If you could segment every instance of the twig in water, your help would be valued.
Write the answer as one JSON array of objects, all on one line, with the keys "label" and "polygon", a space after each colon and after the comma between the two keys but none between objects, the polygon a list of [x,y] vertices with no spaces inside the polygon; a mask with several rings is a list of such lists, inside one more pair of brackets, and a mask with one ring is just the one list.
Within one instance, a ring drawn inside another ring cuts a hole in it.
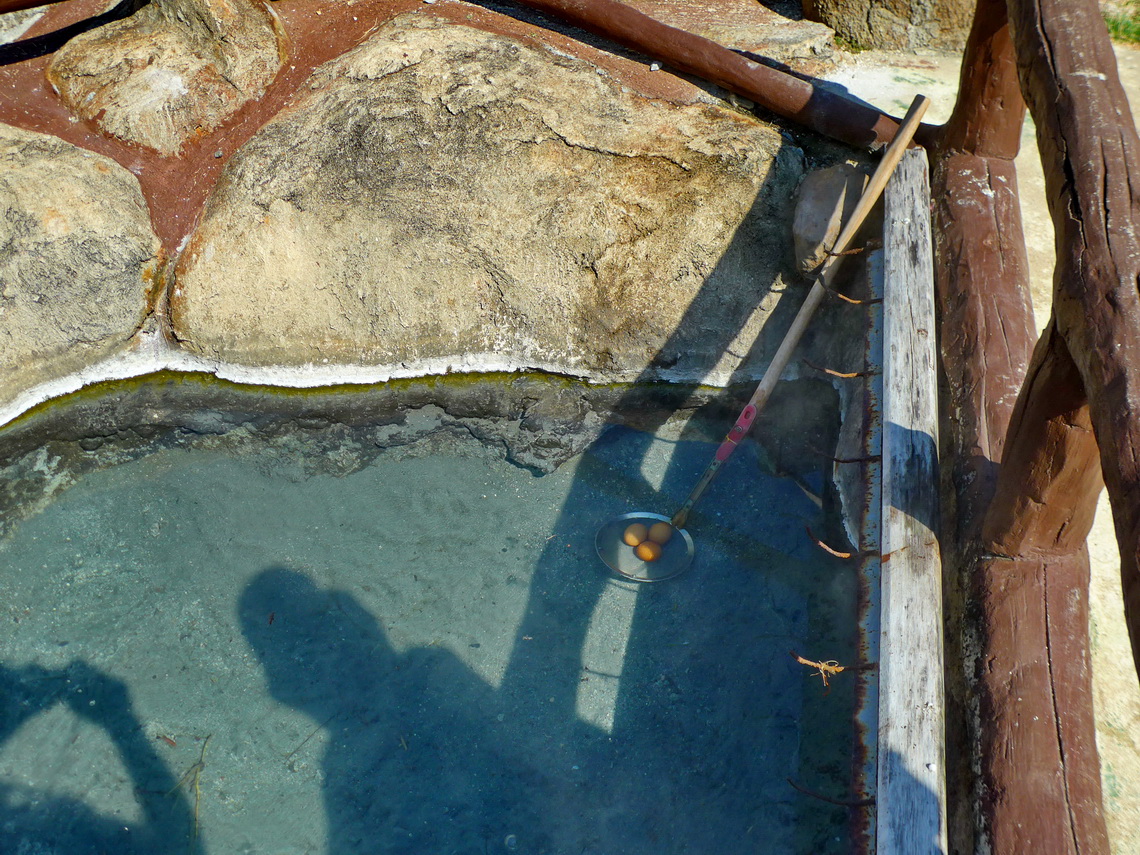
[{"label": "twig in water", "polygon": [[848,559],[854,557],[855,553],[851,552],[845,552],[834,549],[815,536],[810,527],[811,526],[805,525],[805,529],[810,539],[818,546],[832,556],[843,559]]},{"label": "twig in water", "polygon": [[819,365],[806,358],[802,358],[801,361],[810,368],[819,372],[842,379],[851,379],[866,376],[866,372],[842,372]]},{"label": "twig in water", "polygon": [[824,686],[829,688],[829,675],[835,675],[847,669],[843,666],[839,665],[838,661],[834,660],[820,661],[815,661],[803,658],[793,651],[789,653],[795,658],[798,663],[808,666],[816,670],[821,678]]},{"label": "twig in water", "polygon": [[308,735],[291,751],[284,757],[286,764],[320,731],[328,725],[337,714],[335,711],[326,720],[314,727]]},{"label": "twig in water", "polygon": [[848,464],[873,462],[881,460],[881,455],[870,455],[858,457],[849,457],[843,458],[834,456],[828,452],[814,445],[809,444],[809,449],[815,454],[835,464]]},{"label": "twig in water", "polygon": [[191,844],[197,839],[199,831],[199,810],[201,794],[200,785],[201,774],[204,769],[204,758],[207,746],[212,734],[206,736],[203,742],[198,760],[186,771],[175,785],[166,795],[172,795],[187,782],[191,782],[194,798],[194,818],[191,837]]},{"label": "twig in water", "polygon": [[870,240],[863,246],[851,248],[838,253],[829,251],[825,255],[833,258],[850,256],[860,254],[866,251],[881,249],[883,244],[880,240]]},{"label": "twig in water", "polygon": [[882,302],[882,300],[877,298],[871,299],[860,299],[843,294],[833,290],[828,292],[829,295],[849,304],[858,306],[861,305],[874,305]]}]

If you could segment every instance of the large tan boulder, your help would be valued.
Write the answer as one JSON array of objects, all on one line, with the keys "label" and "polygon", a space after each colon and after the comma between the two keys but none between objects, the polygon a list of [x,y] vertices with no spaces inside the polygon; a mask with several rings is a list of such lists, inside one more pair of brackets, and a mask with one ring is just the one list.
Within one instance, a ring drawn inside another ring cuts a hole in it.
[{"label": "large tan boulder", "polygon": [[716,368],[723,378],[749,350],[783,284],[793,192],[802,171],[802,154],[769,125],[711,103],[680,105],[643,98],[581,60],[493,33],[408,13],[381,27],[365,44],[318,69],[297,99],[232,157],[179,262],[171,306],[175,334],[186,348],[205,357],[248,365],[354,364],[484,368],[537,367],[603,379],[629,379],[649,365],[699,377]]},{"label": "large tan boulder", "polygon": [[249,100],[260,97],[285,61],[284,34],[275,15],[262,0],[154,0],[129,17],[75,37],[56,53],[48,69],[49,80],[76,116],[93,122],[107,134],[172,155],[177,154],[186,143],[218,127]]},{"label": "large tan boulder", "polygon": [[135,176],[111,160],[49,136],[0,125],[0,404],[33,386],[85,367],[120,348],[135,334],[150,310],[159,262],[159,243],[151,229],[148,211]]}]

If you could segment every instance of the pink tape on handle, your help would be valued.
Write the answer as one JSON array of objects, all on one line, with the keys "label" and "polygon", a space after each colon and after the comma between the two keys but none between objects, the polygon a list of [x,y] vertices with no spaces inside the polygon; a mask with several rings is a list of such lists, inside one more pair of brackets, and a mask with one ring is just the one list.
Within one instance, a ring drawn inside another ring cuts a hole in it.
[{"label": "pink tape on handle", "polygon": [[744,408],[733,427],[718,448],[715,456],[716,460],[723,463],[735,450],[738,443],[749,430],[757,412],[755,406],[749,405]]},{"label": "pink tape on handle", "polygon": [[752,423],[757,415],[757,411],[754,405],[749,404],[742,411],[730,433],[738,441],[750,430]]}]

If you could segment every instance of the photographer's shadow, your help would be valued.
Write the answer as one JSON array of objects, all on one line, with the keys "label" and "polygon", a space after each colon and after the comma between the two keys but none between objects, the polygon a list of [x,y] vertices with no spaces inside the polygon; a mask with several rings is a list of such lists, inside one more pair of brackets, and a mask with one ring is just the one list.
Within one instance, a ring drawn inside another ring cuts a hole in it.
[{"label": "photographer's shadow", "polygon": [[[0,745],[33,718],[63,704],[77,716],[100,728],[117,748],[119,759],[131,783],[142,821],[125,823],[121,817],[100,814],[80,798],[48,793],[12,780],[0,781],[0,852],[65,852],[71,855],[114,853],[125,855],[199,855],[203,852],[195,827],[194,814],[186,796],[152,745],[134,711],[126,684],[78,659],[62,669],[48,669],[35,664],[14,668],[0,665]],[[7,849],[5,843],[19,843],[16,850]]]},{"label": "photographer's shadow", "polygon": [[377,620],[348,592],[318,588],[307,575],[274,567],[259,573],[242,594],[239,611],[242,630],[263,666],[272,697],[304,713],[325,730],[327,738],[322,762],[330,854],[372,851],[392,853],[483,852],[490,843],[514,845],[524,833],[542,826],[541,806],[559,797],[544,781],[519,773],[529,765],[516,755],[532,748],[512,744],[511,710],[502,708],[499,695],[448,650],[428,646],[397,653]]}]

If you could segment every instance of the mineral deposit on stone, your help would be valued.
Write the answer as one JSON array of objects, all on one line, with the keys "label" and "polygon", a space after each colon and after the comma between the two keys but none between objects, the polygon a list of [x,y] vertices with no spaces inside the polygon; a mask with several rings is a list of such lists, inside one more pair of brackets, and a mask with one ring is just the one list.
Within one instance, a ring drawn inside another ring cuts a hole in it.
[{"label": "mineral deposit on stone", "polygon": [[70,40],[54,57],[48,71],[49,80],[74,113],[81,119],[94,121],[105,133],[172,155],[194,137],[213,130],[250,99],[260,97],[279,70],[285,58],[284,37],[276,16],[262,0],[153,0],[129,18],[100,27]]},{"label": "mineral deposit on stone", "polygon": [[298,366],[312,363],[482,365],[547,368],[603,379],[631,378],[648,366],[694,376],[730,371],[749,349],[783,286],[781,276],[791,263],[789,232],[793,191],[802,172],[802,154],[769,125],[712,103],[676,104],[643,98],[582,60],[503,36],[413,13],[395,18],[355,50],[319,68],[297,98],[232,157],[180,261],[171,305],[175,334],[194,353],[241,364]]},{"label": "mineral deposit on stone", "polygon": [[94,362],[127,342],[148,314],[150,290],[158,267],[159,242],[151,230],[148,211],[135,177],[113,161],[52,137],[0,125],[0,402],[35,384],[51,380]]}]

